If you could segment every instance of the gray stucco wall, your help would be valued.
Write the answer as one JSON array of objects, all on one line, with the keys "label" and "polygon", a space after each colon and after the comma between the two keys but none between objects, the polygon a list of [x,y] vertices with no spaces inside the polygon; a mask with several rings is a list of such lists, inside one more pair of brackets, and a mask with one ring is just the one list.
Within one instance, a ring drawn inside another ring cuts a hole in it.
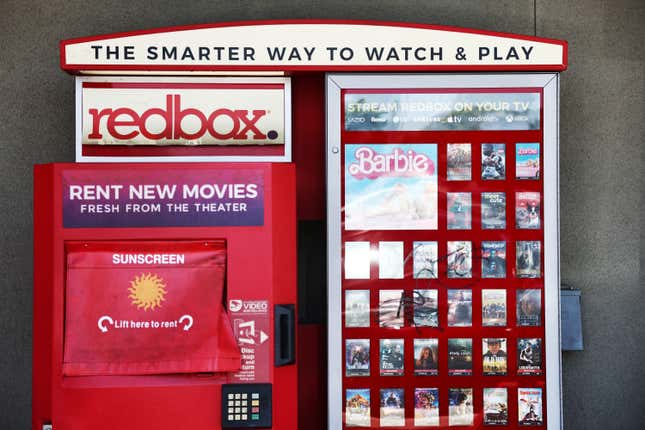
[{"label": "gray stucco wall", "polygon": [[175,25],[254,19],[305,18],[365,19],[433,23],[566,39],[570,45],[570,66],[561,79],[561,256],[563,281],[583,290],[583,325],[586,351],[563,354],[564,420],[566,429],[642,429],[645,404],[645,313],[641,311],[645,293],[641,261],[645,253],[643,187],[645,72],[645,3],[641,0],[585,1],[527,0],[483,1],[450,0],[432,1],[239,1],[227,2],[211,0],[174,2],[52,0],[48,2],[2,0],[0,18],[0,173],[0,240],[0,429],[29,429],[31,388],[32,251],[31,196],[33,163],[73,160],[74,123],[73,108],[73,79],[58,69],[58,40],[74,37]]}]

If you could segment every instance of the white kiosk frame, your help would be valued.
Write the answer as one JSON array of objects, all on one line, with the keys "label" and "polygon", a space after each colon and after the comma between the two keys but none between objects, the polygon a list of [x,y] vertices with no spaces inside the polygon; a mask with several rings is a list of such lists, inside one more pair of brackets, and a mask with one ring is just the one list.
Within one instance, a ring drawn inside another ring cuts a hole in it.
[{"label": "white kiosk frame", "polygon": [[547,414],[546,429],[562,429],[561,386],[559,230],[559,73],[455,74],[328,74],[326,82],[327,110],[327,169],[328,315],[328,429],[335,430],[342,429],[342,382],[343,370],[341,274],[342,261],[341,254],[341,150],[342,146],[341,137],[341,90],[345,89],[472,88],[543,87],[543,137],[544,195],[543,200],[544,222],[544,292],[545,330],[546,410]]}]

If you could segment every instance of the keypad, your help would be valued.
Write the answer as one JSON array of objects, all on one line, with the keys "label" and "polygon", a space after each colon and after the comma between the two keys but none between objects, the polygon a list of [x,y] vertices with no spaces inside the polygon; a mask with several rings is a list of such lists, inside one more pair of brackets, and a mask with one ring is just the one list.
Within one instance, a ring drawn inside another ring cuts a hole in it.
[{"label": "keypad", "polygon": [[222,386],[222,428],[242,428],[271,427],[272,423],[271,410],[271,384],[226,384]]}]

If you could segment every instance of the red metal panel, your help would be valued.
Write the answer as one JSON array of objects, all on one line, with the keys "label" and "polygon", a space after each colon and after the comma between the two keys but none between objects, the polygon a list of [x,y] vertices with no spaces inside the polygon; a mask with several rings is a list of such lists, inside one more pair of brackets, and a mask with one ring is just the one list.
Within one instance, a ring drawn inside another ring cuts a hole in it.
[{"label": "red metal panel", "polygon": [[[62,369],[65,298],[65,258],[64,245],[66,241],[121,240],[156,240],[225,239],[227,243],[227,294],[231,295],[265,298],[272,305],[278,300],[295,300],[295,220],[294,169],[292,165],[248,164],[132,164],[124,168],[163,172],[172,169],[241,169],[250,167],[265,170],[265,224],[259,227],[91,228],[62,229],[62,172],[89,168],[104,172],[125,167],[117,164],[55,164],[35,167],[34,240],[35,244],[34,323],[34,365],[32,426],[37,429],[44,423],[52,421],[54,428],[68,430],[93,428],[99,430],[155,428],[160,429],[218,429],[220,421],[220,386],[228,381],[222,374],[190,375],[63,377]],[[297,370],[295,364],[274,370],[272,360],[257,365],[267,367],[268,382],[274,383],[274,428],[296,429],[298,415],[278,412],[288,398],[288,404],[296,408]],[[273,330],[268,335],[272,358]],[[278,270],[285,274],[276,276]]]}]

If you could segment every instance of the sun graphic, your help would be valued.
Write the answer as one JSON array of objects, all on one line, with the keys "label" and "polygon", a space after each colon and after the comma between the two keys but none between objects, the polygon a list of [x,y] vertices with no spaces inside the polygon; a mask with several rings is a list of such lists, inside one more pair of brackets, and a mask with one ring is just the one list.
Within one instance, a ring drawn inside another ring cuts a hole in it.
[{"label": "sun graphic", "polygon": [[131,286],[128,290],[130,292],[129,296],[132,300],[132,304],[136,306],[139,309],[143,308],[145,312],[149,309],[153,310],[156,308],[161,307],[161,302],[165,301],[166,289],[165,291],[166,285],[161,277],[149,273],[134,277],[136,278],[130,282]]}]

